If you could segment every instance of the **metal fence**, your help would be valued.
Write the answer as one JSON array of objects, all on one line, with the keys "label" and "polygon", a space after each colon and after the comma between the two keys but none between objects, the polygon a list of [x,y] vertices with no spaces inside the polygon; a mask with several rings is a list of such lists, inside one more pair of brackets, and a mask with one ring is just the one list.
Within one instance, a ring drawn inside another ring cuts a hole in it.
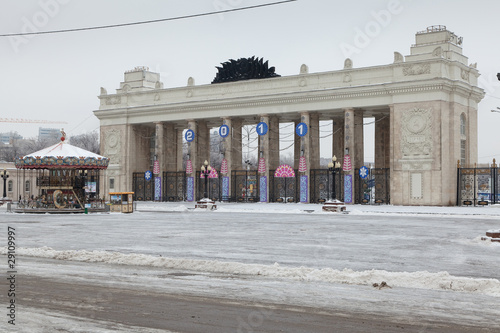
[{"label": "metal fence", "polygon": [[[208,178],[207,183],[207,193],[210,198],[217,201],[258,202],[260,198],[259,189],[259,178],[257,170],[232,170],[231,175],[231,192],[227,198],[222,198],[222,178]],[[388,168],[379,169],[371,167],[366,178],[360,178],[358,169],[355,171],[353,195],[355,204],[390,204],[390,172]],[[498,200],[497,196],[492,196],[489,184],[500,178],[496,176],[497,169],[495,167],[495,175],[482,169],[459,169],[459,187],[463,184],[464,190],[459,191],[460,202],[470,200],[472,205],[482,200]],[[342,171],[334,176],[328,169],[312,169],[310,173],[309,185],[310,187],[310,203],[321,203],[332,198],[333,186],[335,186],[335,195],[338,200],[344,201],[344,176]],[[270,170],[268,177],[269,195],[268,202],[300,202],[300,177],[296,169],[295,171],[296,177],[274,177],[274,170]],[[186,173],[181,171],[179,172],[163,172],[161,201],[185,201],[187,196]],[[134,201],[154,201],[155,187],[154,179],[146,180],[143,172],[135,172],[133,176],[132,186],[134,193]],[[194,196],[196,200],[202,199],[205,192],[205,179],[200,177],[200,172],[196,171],[197,185]],[[481,192],[470,190],[477,187]],[[499,182],[496,188],[500,188]]]},{"label": "metal fence", "polygon": [[457,176],[457,205],[462,206],[482,206],[490,204],[495,204],[500,202],[500,182],[499,171],[494,161],[492,166],[486,167],[462,168],[458,167]]},{"label": "metal fence", "polygon": [[166,171],[168,172],[163,172],[163,188],[162,201],[184,201],[186,198],[186,174],[184,171],[176,172],[170,172]]}]

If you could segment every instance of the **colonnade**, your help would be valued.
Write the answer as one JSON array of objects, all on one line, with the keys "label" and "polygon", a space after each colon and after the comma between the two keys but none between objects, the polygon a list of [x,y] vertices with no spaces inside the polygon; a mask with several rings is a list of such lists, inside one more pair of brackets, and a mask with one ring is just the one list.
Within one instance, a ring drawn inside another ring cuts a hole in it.
[{"label": "colonnade", "polygon": [[[225,125],[230,129],[228,135],[223,138],[223,156],[226,167],[220,177],[231,177],[232,170],[244,170],[242,159],[242,126],[265,123],[268,129],[266,133],[258,136],[257,155],[259,162],[263,160],[264,169],[259,168],[260,191],[258,201],[269,202],[269,172],[278,168],[280,164],[280,122],[293,122],[296,129],[299,124],[305,124],[306,134],[301,137],[298,133],[294,133],[294,156],[292,168],[298,170],[301,158],[306,167],[300,170],[301,184],[301,202],[310,202],[310,169],[320,169],[320,120],[331,120],[332,153],[342,164],[347,154],[351,165],[343,165],[346,203],[353,203],[352,189],[355,182],[354,171],[364,165],[364,110],[348,108],[333,112],[326,118],[325,113],[313,112],[303,112],[291,115],[262,114],[252,118],[238,117],[223,117],[217,120],[211,119],[187,119],[184,124],[169,122],[155,122],[154,127],[142,132],[136,129],[141,136],[154,137],[154,149],[141,149],[143,155],[154,154],[153,156],[143,156],[142,160],[157,160],[155,173],[160,177],[165,172],[186,172],[188,201],[194,200],[194,195],[188,191],[195,191],[198,180],[196,174],[205,160],[210,161],[210,131],[218,121],[221,127]],[[389,168],[390,154],[390,117],[388,112],[383,112],[374,116],[375,122],[375,166]],[[183,160],[183,142],[186,142],[186,130],[192,131],[192,141],[188,140],[187,161]],[[232,182],[228,180],[224,183],[226,193],[231,193]],[[147,164],[135,163],[135,171],[143,171]]]}]

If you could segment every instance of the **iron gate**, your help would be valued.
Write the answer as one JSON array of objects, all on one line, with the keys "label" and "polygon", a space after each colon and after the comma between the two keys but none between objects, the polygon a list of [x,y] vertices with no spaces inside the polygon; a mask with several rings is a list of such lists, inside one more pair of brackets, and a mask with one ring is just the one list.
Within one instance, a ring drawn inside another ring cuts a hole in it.
[{"label": "iron gate", "polygon": [[[269,202],[298,202],[300,199],[300,186],[298,182],[299,177],[274,177],[275,170],[269,170]],[[297,170],[294,170],[296,175],[298,174]]]},{"label": "iron gate", "polygon": [[184,201],[186,196],[186,190],[185,192],[186,184],[186,174],[184,171],[176,172],[170,172],[166,171],[168,172],[163,172],[163,201]]},{"label": "iron gate", "polygon": [[150,180],[145,180],[145,172],[134,172],[133,177],[132,186],[134,194],[134,201],[152,201],[154,197],[154,180],[153,176]]},{"label": "iron gate", "polygon": [[258,175],[257,170],[232,170],[231,175],[231,180],[232,184],[231,189],[231,200],[242,202],[255,202],[259,201],[259,188]]},{"label": "iron gate", "polygon": [[[360,177],[358,168],[355,171],[355,189],[353,195],[355,203],[370,204],[390,204],[390,168],[373,168],[369,170],[368,176],[364,179]],[[312,169],[310,172],[310,189],[311,203],[323,202],[332,198],[333,192],[332,183],[335,181],[335,195],[337,200],[344,201],[344,174],[341,172],[335,175],[335,180],[334,180],[331,172],[327,169]]]},{"label": "iron gate", "polygon": [[494,204],[500,201],[499,199],[500,180],[498,176],[498,169],[494,163],[494,167],[482,168],[458,168],[457,201],[457,205],[481,205]]},{"label": "iron gate", "polygon": [[368,173],[367,177],[363,179],[359,174],[359,170],[355,169],[356,181],[356,188],[355,203],[368,204],[390,204],[390,168],[372,168],[368,169]]}]

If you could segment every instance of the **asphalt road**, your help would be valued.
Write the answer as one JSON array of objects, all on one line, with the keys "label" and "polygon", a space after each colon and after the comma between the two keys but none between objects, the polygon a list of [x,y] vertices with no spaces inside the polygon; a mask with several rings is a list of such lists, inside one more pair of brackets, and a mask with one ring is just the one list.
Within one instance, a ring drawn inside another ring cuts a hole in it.
[{"label": "asphalt road", "polygon": [[[31,308],[38,308],[50,311],[57,311],[89,321],[95,320],[108,322],[111,330],[115,324],[167,330],[177,332],[202,333],[246,332],[284,332],[291,333],[318,332],[372,332],[376,333],[407,332],[438,332],[442,333],[481,332],[494,332],[480,327],[467,327],[452,323],[425,322],[401,323],[390,317],[368,315],[361,313],[328,313],[315,308],[297,307],[280,304],[268,304],[231,301],[226,299],[172,295],[151,290],[146,287],[139,289],[135,288],[112,287],[108,285],[90,284],[84,281],[65,281],[57,279],[42,278],[35,276],[23,276],[19,284],[18,303]],[[6,302],[6,296],[1,294],[2,304]],[[22,321],[18,320],[18,328],[22,328]]]}]

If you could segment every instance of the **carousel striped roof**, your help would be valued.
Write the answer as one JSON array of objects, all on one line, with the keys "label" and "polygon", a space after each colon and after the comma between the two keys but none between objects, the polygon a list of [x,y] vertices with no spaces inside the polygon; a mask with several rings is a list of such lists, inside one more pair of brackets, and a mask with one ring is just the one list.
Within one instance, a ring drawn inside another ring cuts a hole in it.
[{"label": "carousel striped roof", "polygon": [[109,159],[97,154],[61,141],[61,142],[33,153],[26,155],[21,158],[17,158],[15,162],[16,168],[26,169],[41,168],[62,168],[69,167],[106,169],[109,163]]},{"label": "carousel striped roof", "polygon": [[101,158],[105,158],[105,157],[75,146],[69,144],[62,141],[61,142],[33,153],[24,156],[23,158],[30,157],[34,157],[38,156],[44,158],[42,157],[52,156],[73,157],[82,157],[87,158],[85,157]]}]

